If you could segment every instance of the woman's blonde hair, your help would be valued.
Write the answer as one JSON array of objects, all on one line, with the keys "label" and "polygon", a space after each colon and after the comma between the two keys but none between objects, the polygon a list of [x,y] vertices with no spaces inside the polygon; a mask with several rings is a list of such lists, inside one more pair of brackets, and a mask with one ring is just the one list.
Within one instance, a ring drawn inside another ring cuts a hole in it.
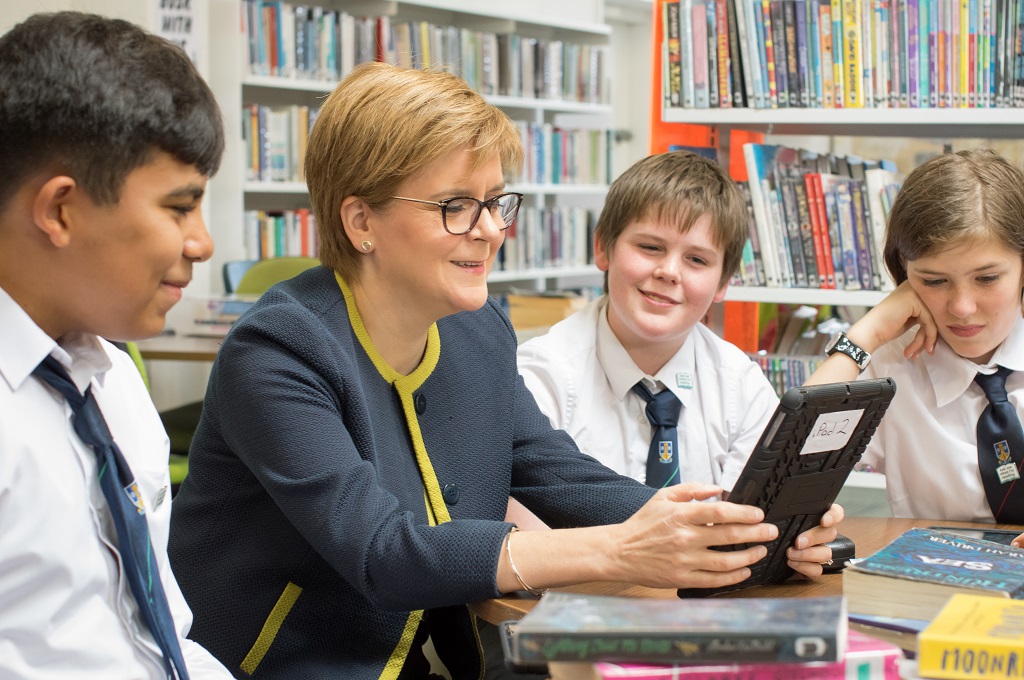
[{"label": "woman's blonde hair", "polygon": [[906,262],[943,251],[955,244],[982,238],[995,238],[1024,258],[1024,171],[992,150],[965,150],[932,158],[912,171],[905,181],[894,202],[888,219],[884,250],[885,263],[897,285],[907,279]]},{"label": "woman's blonde hair", "polygon": [[475,166],[497,155],[506,176],[519,171],[523,156],[519,133],[504,112],[489,103],[461,79],[449,73],[407,69],[373,61],[356,67],[333,91],[322,106],[308,142],[305,163],[305,175],[320,238],[319,260],[352,281],[359,277],[359,255],[345,234],[339,208],[346,197],[357,196],[375,211],[388,204],[402,182],[434,162],[459,149],[470,149]]}]

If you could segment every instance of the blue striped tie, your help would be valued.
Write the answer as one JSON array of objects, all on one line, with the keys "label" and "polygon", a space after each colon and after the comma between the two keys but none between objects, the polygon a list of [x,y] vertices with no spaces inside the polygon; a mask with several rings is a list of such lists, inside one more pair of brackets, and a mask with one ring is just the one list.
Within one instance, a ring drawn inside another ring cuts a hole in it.
[{"label": "blue striped tie", "polygon": [[153,554],[143,507],[133,475],[112,437],[89,386],[84,395],[80,393],[61,364],[49,355],[34,371],[34,375],[62,394],[72,408],[74,429],[83,442],[90,446],[97,456],[99,481],[115,524],[122,563],[132,591],[146,624],[163,654],[163,660],[168,677],[174,680],[187,680],[188,676],[169,607]]},{"label": "blue striped tie", "polygon": [[648,403],[645,410],[649,421],[655,427],[649,450],[646,469],[646,484],[655,488],[661,488],[680,483],[680,454],[678,444],[677,426],[682,404],[670,390],[666,389],[654,395],[641,380],[631,389]]}]

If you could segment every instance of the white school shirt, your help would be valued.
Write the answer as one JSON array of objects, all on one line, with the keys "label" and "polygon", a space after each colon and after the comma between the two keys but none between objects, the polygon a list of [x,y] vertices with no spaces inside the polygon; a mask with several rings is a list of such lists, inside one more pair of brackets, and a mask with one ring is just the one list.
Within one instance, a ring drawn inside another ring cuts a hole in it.
[{"label": "white school shirt", "polygon": [[895,396],[866,450],[861,462],[885,474],[888,499],[892,514],[896,517],[983,522],[994,522],[994,517],[986,498],[978,465],[976,423],[989,401],[973,379],[978,372],[993,373],[999,364],[1013,370],[1006,383],[1009,400],[1020,416],[1024,414],[1024,321],[1019,318],[1007,338],[996,351],[990,363],[982,366],[957,355],[941,338],[933,355],[923,354],[915,360],[906,360],[902,351],[913,339],[916,328],[876,351],[861,378],[892,377],[896,384]]},{"label": "white school shirt", "polygon": [[136,366],[126,354],[92,335],[76,334],[55,344],[5,291],[0,288],[0,677],[24,680],[147,680],[167,677],[158,648],[141,619],[127,580],[120,574],[116,531],[96,474],[97,460],[93,450],[82,443],[73,429],[70,407],[61,395],[32,375],[33,369],[49,354],[63,364],[80,390],[90,385],[110,430],[136,478],[144,506],[161,578],[179,634],[181,647],[191,679],[230,678],[231,674],[199,645],[185,638],[193,618],[171,573],[166,554],[170,513],[168,439]]},{"label": "white school shirt", "polygon": [[518,365],[525,382],[553,426],[569,432],[581,450],[621,474],[644,482],[648,452],[653,430],[645,415],[646,402],[631,389],[642,378],[655,393],[665,386],[682,402],[678,431],[681,456],[681,480],[717,484],[729,492],[778,404],[778,397],[758,366],[736,347],[719,338],[700,323],[695,326],[680,349],[655,376],[644,376],[611,330],[607,320],[607,296],[602,297],[552,327],[548,333],[523,343],[518,350]]}]

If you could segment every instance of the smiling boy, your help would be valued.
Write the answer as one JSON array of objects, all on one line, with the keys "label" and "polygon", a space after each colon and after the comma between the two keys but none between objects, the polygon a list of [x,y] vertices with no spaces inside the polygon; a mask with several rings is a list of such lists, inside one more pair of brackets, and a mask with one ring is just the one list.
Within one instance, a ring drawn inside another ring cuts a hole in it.
[{"label": "smiling boy", "polygon": [[192,618],[168,565],[166,550],[170,512],[167,437],[132,359],[103,339],[130,340],[156,335],[191,279],[193,264],[209,259],[213,246],[200,212],[200,200],[223,152],[220,113],[209,89],[181,50],[127,22],[69,12],[34,15],[0,38],[0,308],[0,676],[22,678],[227,678],[231,675],[202,648],[185,638]]},{"label": "smiling boy", "polygon": [[606,275],[606,294],[543,335],[520,346],[519,369],[541,408],[555,427],[568,431],[582,450],[618,472],[645,482],[653,428],[646,413],[646,401],[633,387],[642,382],[653,394],[668,389],[681,403],[678,427],[678,449],[670,482],[693,481],[731,488],[779,400],[758,366],[736,347],[720,339],[700,322],[714,302],[723,300],[732,273],[738,265],[746,235],[746,211],[740,191],[714,162],[690,152],[672,152],[641,159],[613,183],[595,230],[595,262]]},{"label": "smiling boy", "polygon": [[[630,167],[611,185],[595,231],[595,263],[605,274],[606,294],[518,349],[518,366],[525,383],[554,427],[569,432],[581,450],[617,472],[659,488],[687,481],[715,485],[728,494],[778,404],[778,397],[758,366],[739,349],[715,335],[701,323],[712,303],[723,300],[732,274],[738,267],[747,233],[745,203],[738,188],[715,162],[693,153],[681,151],[649,156]],[[817,576],[831,553],[806,534],[799,535],[788,553],[790,567],[804,575]],[[647,401],[655,395],[658,400],[671,396],[672,415],[678,414],[675,439],[669,444],[652,445],[652,437],[663,432],[649,418],[659,410]],[[510,501],[509,518],[527,525],[538,524],[514,499]],[[821,527],[835,527],[843,517],[843,509],[836,504],[822,518]]]}]

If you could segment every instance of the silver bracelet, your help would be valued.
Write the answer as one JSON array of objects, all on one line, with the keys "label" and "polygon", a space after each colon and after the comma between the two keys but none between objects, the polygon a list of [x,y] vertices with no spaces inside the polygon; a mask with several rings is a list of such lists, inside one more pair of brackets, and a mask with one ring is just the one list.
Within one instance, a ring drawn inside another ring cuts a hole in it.
[{"label": "silver bracelet", "polygon": [[506,536],[505,546],[509,564],[517,580],[525,591],[534,596],[540,596],[545,593],[547,589],[537,589],[530,586],[525,582],[515,564],[512,556],[511,543],[511,537],[513,533],[520,531],[518,527],[513,526]]}]

